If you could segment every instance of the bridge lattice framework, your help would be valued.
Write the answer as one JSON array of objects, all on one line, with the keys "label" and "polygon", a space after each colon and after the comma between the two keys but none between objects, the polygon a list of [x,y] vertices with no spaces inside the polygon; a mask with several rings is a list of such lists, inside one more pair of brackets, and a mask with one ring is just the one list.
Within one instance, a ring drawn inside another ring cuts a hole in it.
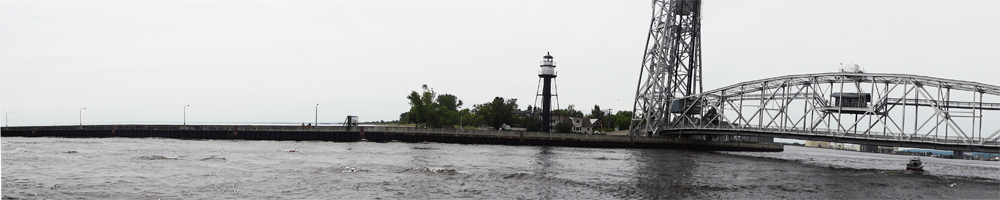
[{"label": "bridge lattice framework", "polygon": [[990,103],[1000,98],[1000,87],[982,83],[903,74],[885,74],[840,72],[830,73],[791,75],[744,82],[694,95],[679,98],[694,102],[675,112],[684,113],[662,127],[662,134],[695,134],[752,135],[832,141],[851,141],[855,143],[971,151],[1000,152],[1000,128],[997,124],[1000,120],[1000,103]]},{"label": "bridge lattice framework", "polygon": [[653,136],[674,134],[717,135],[750,135],[895,146],[993,152],[1000,152],[1000,102],[1000,91],[1000,87],[981,83],[914,75],[865,73],[856,69],[830,73],[791,75],[744,82],[702,93],[700,18],[701,0],[653,0],[650,27],[636,94],[630,135]]}]

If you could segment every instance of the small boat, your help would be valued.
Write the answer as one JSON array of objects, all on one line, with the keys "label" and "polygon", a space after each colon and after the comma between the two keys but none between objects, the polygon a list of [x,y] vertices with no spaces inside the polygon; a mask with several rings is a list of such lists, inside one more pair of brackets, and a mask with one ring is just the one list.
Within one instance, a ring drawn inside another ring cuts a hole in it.
[{"label": "small boat", "polygon": [[906,170],[923,171],[923,168],[924,166],[921,161],[918,157],[914,157],[913,159],[912,157],[906,165]]}]

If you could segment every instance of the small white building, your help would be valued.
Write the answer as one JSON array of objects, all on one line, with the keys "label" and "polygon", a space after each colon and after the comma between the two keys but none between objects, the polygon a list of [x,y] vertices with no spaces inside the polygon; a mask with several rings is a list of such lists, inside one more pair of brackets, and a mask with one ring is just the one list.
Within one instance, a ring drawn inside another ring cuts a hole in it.
[{"label": "small white building", "polygon": [[837,149],[845,150],[860,151],[860,145],[855,144],[843,143],[830,143],[830,148]]}]

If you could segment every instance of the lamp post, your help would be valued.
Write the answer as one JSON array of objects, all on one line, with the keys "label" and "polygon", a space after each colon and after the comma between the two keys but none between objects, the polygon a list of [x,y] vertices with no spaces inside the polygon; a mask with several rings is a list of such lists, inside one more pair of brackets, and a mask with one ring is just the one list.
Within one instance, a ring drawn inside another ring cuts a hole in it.
[{"label": "lamp post", "polygon": [[9,126],[9,114],[13,112],[11,111],[10,111],[6,113],[5,116],[5,124],[8,128]]},{"label": "lamp post", "polygon": [[604,129],[603,132],[607,132],[607,130],[606,129],[611,128],[612,128],[610,124],[612,120],[611,115],[612,109],[607,109],[607,110],[604,114],[604,120],[601,124],[603,129]]},{"label": "lamp post", "polygon": [[182,108],[184,108],[183,123],[183,125],[187,126],[186,125],[186,108],[190,106],[191,105],[186,105]]},{"label": "lamp post", "polygon": [[318,107],[319,103],[317,103],[315,107],[315,122],[314,122],[316,126],[319,126],[318,121]]},{"label": "lamp post", "polygon": [[79,125],[82,126],[82,111],[87,109],[85,108],[81,108],[79,111],[79,116],[80,122],[79,120]]}]

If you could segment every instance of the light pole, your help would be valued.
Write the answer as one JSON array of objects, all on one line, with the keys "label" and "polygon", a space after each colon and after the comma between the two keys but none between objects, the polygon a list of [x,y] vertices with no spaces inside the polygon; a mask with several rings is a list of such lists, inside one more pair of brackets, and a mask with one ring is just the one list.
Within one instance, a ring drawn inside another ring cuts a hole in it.
[{"label": "light pole", "polygon": [[610,124],[612,120],[611,116],[612,109],[607,109],[607,110],[604,114],[604,120],[601,125],[602,125],[603,130],[604,128],[603,132],[607,132],[607,130],[605,129],[611,128],[612,128]]},{"label": "light pole", "polygon": [[79,113],[79,119],[80,119],[79,123],[81,123],[78,125],[82,126],[82,111],[87,109],[85,108],[81,108],[79,111],[80,115]]},{"label": "light pole", "polygon": [[184,108],[183,123],[183,125],[187,126],[186,125],[186,107],[188,107],[191,105],[186,105],[182,108]]},{"label": "light pole", "polygon": [[317,103],[315,107],[316,107],[315,112],[315,125],[318,126],[319,126],[318,121],[318,107],[319,103]]},{"label": "light pole", "polygon": [[5,123],[8,128],[9,126],[9,114],[13,112],[11,111],[10,111],[6,113],[5,116]]}]

